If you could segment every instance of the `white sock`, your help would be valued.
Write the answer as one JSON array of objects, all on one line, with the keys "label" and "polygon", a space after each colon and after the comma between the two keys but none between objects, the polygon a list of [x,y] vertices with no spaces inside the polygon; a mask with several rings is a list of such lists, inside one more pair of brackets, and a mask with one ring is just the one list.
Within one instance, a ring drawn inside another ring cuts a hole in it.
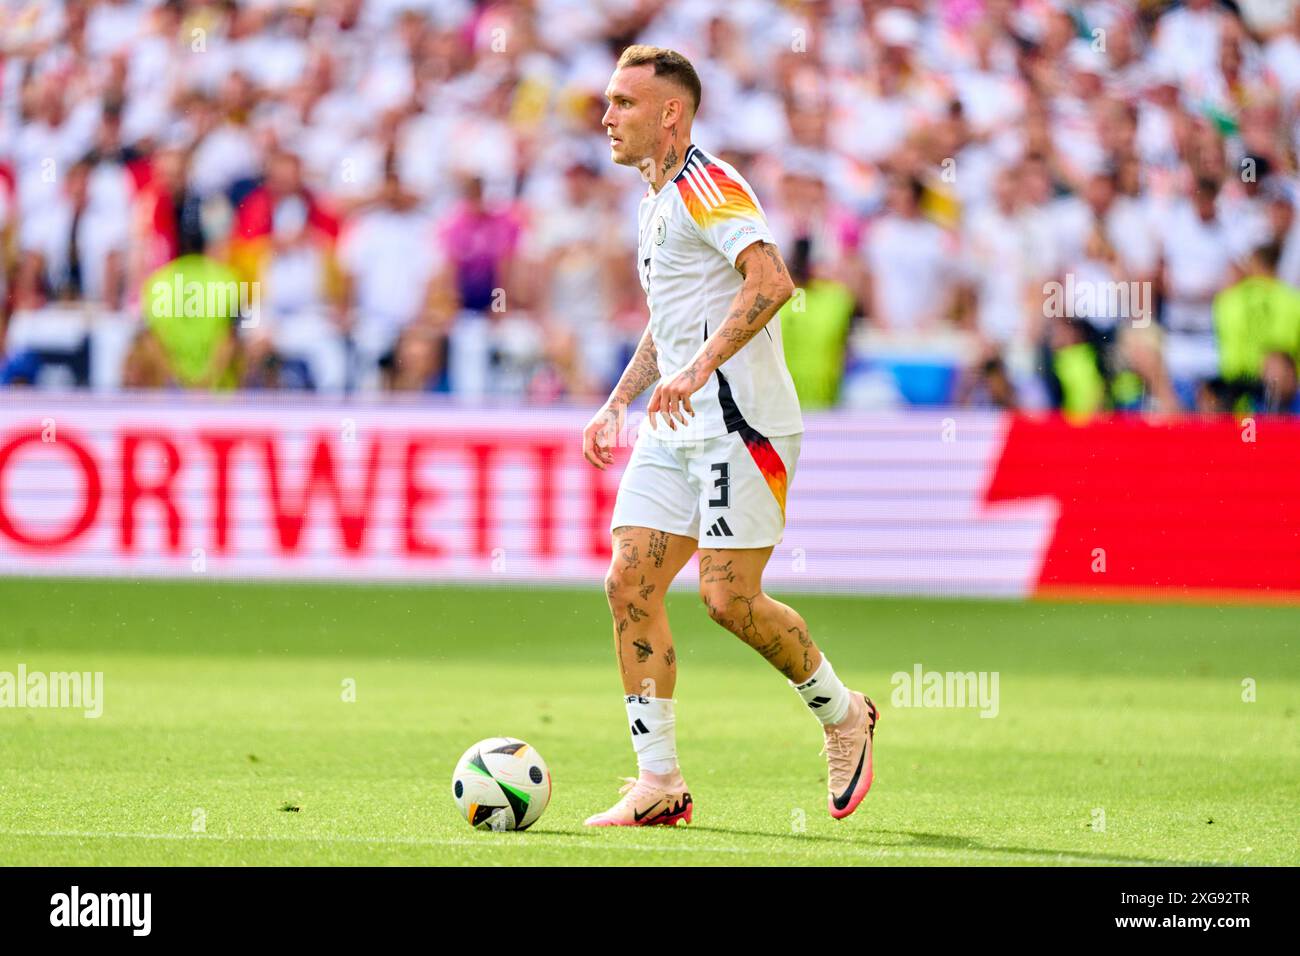
[{"label": "white sock", "polygon": [[834,672],[827,657],[823,654],[821,664],[809,678],[799,685],[789,681],[804,702],[823,725],[840,723],[846,718],[850,705],[850,697],[847,689]]},{"label": "white sock", "polygon": [[669,774],[678,769],[675,741],[674,699],[649,698],[637,695],[626,695],[625,700],[632,740],[640,770],[658,774]]}]

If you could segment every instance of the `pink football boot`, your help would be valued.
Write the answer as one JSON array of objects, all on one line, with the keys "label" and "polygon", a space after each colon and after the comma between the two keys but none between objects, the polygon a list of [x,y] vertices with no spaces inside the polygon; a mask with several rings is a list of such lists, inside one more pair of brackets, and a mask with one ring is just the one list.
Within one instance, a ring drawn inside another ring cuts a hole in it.
[{"label": "pink football boot", "polygon": [[692,798],[679,772],[669,775],[652,774],[647,772],[636,778],[623,778],[626,782],[619,792],[625,795],[611,808],[588,818],[584,823],[588,826],[624,826],[675,825],[680,819],[690,823],[693,810]]},{"label": "pink football boot", "polygon": [[874,730],[879,715],[876,707],[870,699],[857,692],[851,692],[849,712],[841,723],[824,727],[825,745],[823,752],[828,758],[828,809],[833,818],[842,819],[853,813],[869,790],[873,779],[872,751]]}]

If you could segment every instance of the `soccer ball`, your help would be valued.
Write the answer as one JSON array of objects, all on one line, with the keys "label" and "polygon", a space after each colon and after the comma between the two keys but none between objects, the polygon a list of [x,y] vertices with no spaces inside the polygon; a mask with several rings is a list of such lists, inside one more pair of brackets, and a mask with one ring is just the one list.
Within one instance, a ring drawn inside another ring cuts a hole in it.
[{"label": "soccer ball", "polygon": [[462,755],[453,773],[452,792],[457,808],[474,828],[498,830],[525,830],[541,816],[549,801],[551,790],[551,778],[546,764],[539,753],[524,741],[508,737],[494,737],[476,743]]}]

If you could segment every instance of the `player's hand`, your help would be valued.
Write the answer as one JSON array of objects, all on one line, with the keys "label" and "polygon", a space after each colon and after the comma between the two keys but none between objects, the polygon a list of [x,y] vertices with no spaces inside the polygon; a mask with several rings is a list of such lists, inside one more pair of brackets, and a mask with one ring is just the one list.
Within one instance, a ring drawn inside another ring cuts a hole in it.
[{"label": "player's hand", "polygon": [[606,403],[596,414],[583,430],[583,451],[585,459],[596,468],[603,470],[613,462],[612,448],[617,438],[624,411],[623,407],[614,403]]},{"label": "player's hand", "polygon": [[695,413],[690,401],[690,396],[701,388],[707,379],[709,372],[705,370],[696,362],[670,378],[661,382],[655,387],[647,408],[647,414],[653,426],[657,427],[656,414],[662,414],[673,431],[677,429],[676,421],[680,421],[685,427],[688,423],[682,411],[688,413],[693,417]]}]

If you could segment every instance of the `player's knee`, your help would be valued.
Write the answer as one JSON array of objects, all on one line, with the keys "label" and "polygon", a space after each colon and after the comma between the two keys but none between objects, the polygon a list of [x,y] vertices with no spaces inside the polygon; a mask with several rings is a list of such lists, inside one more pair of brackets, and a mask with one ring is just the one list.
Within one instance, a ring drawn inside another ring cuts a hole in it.
[{"label": "player's knee", "polygon": [[662,600],[657,584],[647,584],[644,574],[633,573],[616,562],[607,573],[605,579],[605,591],[610,610],[616,614],[622,614],[630,607],[637,607],[637,612],[653,613]]},{"label": "player's knee", "polygon": [[620,599],[625,588],[622,575],[612,566],[604,578],[604,587],[608,603],[612,610]]},{"label": "player's knee", "polygon": [[730,620],[729,605],[731,598],[730,593],[724,588],[711,585],[701,585],[700,595],[711,619],[724,627],[730,627]]}]

